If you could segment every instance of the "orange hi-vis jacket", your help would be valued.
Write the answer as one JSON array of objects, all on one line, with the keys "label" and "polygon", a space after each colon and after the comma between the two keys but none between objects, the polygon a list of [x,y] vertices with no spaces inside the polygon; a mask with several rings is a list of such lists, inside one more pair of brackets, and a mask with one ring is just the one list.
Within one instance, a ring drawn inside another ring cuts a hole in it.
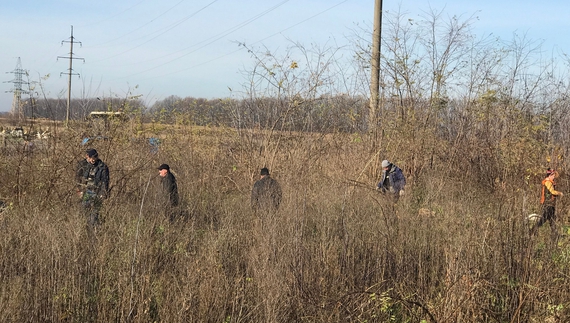
[{"label": "orange hi-vis jacket", "polygon": [[549,179],[550,178],[547,178],[542,181],[541,197],[540,202],[541,204],[545,204],[545,202],[548,204],[553,205],[555,201],[555,197],[561,194],[560,193],[560,192],[555,190],[555,185],[556,185],[554,181]]}]

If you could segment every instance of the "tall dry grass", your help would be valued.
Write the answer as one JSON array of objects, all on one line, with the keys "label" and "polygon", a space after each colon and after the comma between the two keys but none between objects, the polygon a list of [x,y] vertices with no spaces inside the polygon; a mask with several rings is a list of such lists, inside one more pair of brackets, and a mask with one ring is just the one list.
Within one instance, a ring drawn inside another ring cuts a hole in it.
[{"label": "tall dry grass", "polygon": [[[37,144],[32,153],[16,145],[5,147],[2,156],[2,194],[13,206],[0,214],[0,316],[6,322],[544,322],[564,322],[570,317],[568,300],[569,250],[565,234],[558,245],[551,244],[546,228],[532,240],[523,216],[531,211],[537,197],[536,186],[514,185],[518,177],[500,178],[497,183],[482,180],[469,161],[472,147],[451,146],[426,132],[407,136],[387,131],[372,150],[369,137],[356,134],[287,133],[179,126],[120,124],[106,130],[107,139],[92,143],[110,168],[112,192],[102,211],[103,224],[92,238],[88,234],[73,191],[73,170],[85,147],[80,145],[81,135],[90,131],[81,124],[74,124],[68,129],[60,128],[57,136]],[[283,188],[284,200],[278,214],[255,217],[249,209],[249,192],[262,166],[268,166]],[[176,175],[186,218],[171,224],[157,204],[159,188],[156,166],[168,162]],[[409,177],[406,193],[395,206],[373,189],[379,176],[379,162],[386,157],[401,166]],[[158,153],[152,154],[145,139],[153,135],[162,139]],[[491,162],[480,167],[491,169]]]}]

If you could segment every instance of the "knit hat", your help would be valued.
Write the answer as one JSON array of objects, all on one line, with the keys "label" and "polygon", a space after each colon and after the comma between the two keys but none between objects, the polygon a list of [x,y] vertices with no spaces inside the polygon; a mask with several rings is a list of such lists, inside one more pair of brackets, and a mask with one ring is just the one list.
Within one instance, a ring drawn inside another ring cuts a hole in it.
[{"label": "knit hat", "polygon": [[383,160],[381,165],[383,169],[384,168],[389,167],[391,163],[387,160]]},{"label": "knit hat", "polygon": [[98,157],[98,152],[94,149],[89,149],[86,151],[86,155],[90,158],[93,158]]},{"label": "knit hat", "polygon": [[170,168],[168,164],[163,164],[159,166],[158,169],[158,170],[162,170],[164,169],[169,170]]},{"label": "knit hat", "polygon": [[556,170],[549,168],[548,167],[546,174],[547,177],[553,175],[554,175],[555,178],[558,178],[559,176],[558,172]]},{"label": "knit hat", "polygon": [[260,175],[269,175],[269,171],[267,167],[266,169],[265,167],[261,169]]}]

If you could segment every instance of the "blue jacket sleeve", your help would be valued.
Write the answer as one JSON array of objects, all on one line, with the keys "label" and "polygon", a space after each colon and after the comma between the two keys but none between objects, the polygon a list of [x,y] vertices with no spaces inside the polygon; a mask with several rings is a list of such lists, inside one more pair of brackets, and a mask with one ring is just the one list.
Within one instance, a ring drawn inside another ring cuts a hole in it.
[{"label": "blue jacket sleeve", "polygon": [[396,192],[398,192],[403,189],[406,183],[405,177],[403,174],[402,170],[398,167],[392,176],[391,175],[392,185],[393,187]]},{"label": "blue jacket sleeve", "polygon": [[383,171],[381,177],[381,178],[378,184],[377,185],[378,188],[383,188],[383,184],[386,178],[386,171]]}]

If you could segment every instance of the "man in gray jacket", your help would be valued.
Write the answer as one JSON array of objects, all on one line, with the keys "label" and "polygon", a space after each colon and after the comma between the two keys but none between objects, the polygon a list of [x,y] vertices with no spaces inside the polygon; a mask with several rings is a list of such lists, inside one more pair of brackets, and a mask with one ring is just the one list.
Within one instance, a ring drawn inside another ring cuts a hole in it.
[{"label": "man in gray jacket", "polygon": [[400,195],[403,195],[406,182],[405,176],[400,168],[387,160],[382,160],[382,166],[383,170],[381,179],[376,188],[384,193],[388,193],[392,196],[394,201],[397,202]]}]

